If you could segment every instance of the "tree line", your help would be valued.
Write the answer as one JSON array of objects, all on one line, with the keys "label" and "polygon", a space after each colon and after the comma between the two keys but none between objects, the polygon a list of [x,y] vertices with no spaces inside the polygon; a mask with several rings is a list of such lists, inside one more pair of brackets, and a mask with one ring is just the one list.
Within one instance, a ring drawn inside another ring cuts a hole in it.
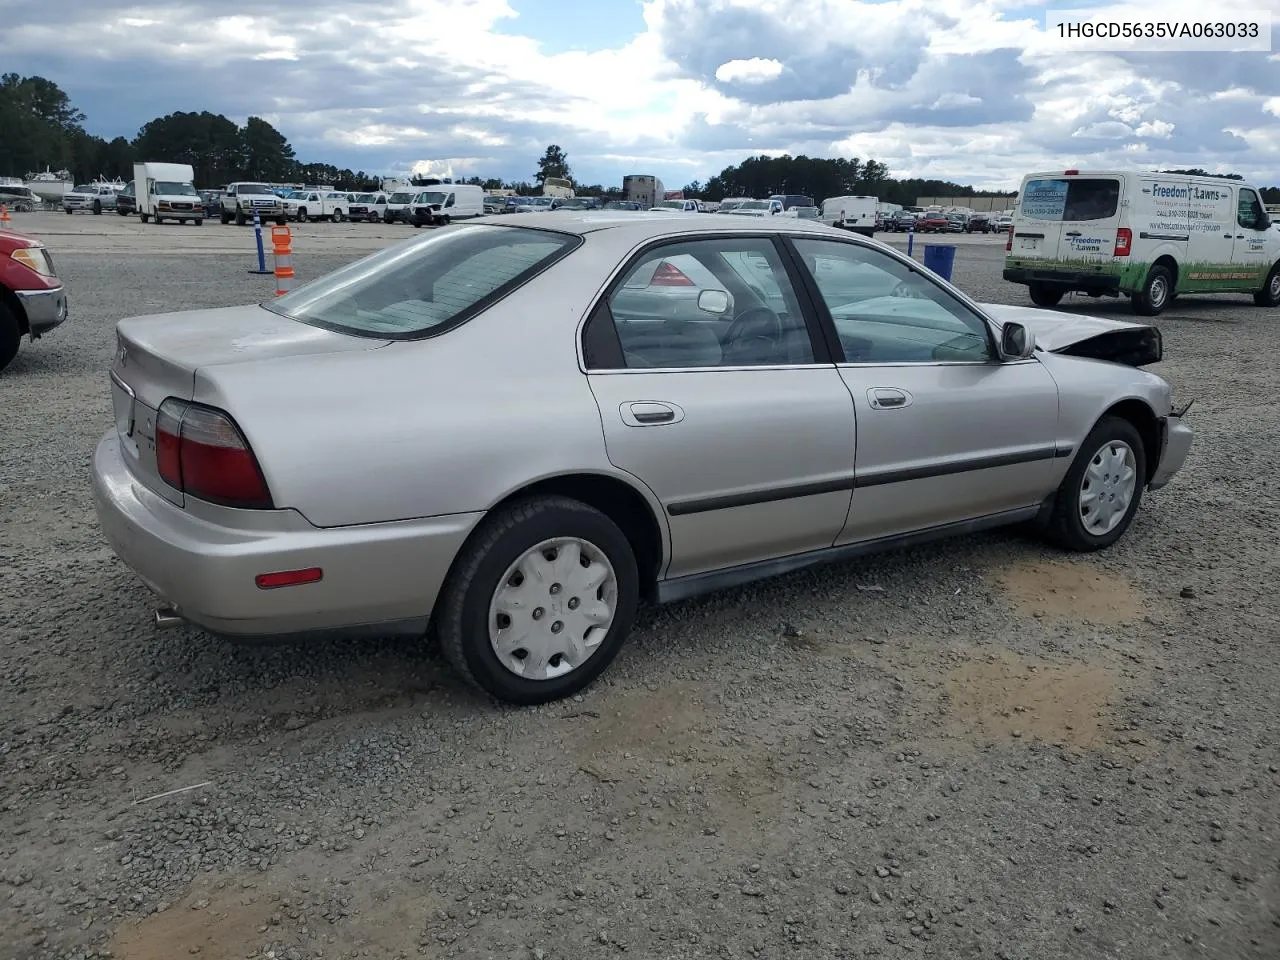
[{"label": "tree line", "polygon": [[[0,75],[0,175],[21,176],[46,169],[69,171],[78,183],[100,176],[130,180],[135,159],[158,159],[192,165],[199,186],[217,186],[238,180],[332,184],[340,190],[375,189],[382,178],[370,172],[299,160],[287,138],[262,117],[250,116],[242,127],[221,114],[206,112],[177,112],[146,122],[131,141],[121,135],[109,140],[85,132],[85,116],[56,83],[40,76]],[[921,196],[984,197],[1014,197],[1013,192],[985,191],[943,180],[892,177],[886,164],[873,159],[759,155],[727,167],[704,183],[695,181],[682,187],[686,197],[715,201],[730,197],[766,197],[776,194],[801,194],[820,200],[840,195],[874,195],[883,201],[911,205]],[[621,187],[577,182],[561,145],[548,146],[528,181],[473,177],[462,181],[490,190],[509,189],[524,195],[538,193],[548,177],[569,179],[578,195],[620,199]],[[1280,187],[1262,190],[1265,203],[1280,203]],[[1203,170],[1166,171],[1205,174]],[[1241,179],[1238,174],[1225,174],[1224,178]]]}]

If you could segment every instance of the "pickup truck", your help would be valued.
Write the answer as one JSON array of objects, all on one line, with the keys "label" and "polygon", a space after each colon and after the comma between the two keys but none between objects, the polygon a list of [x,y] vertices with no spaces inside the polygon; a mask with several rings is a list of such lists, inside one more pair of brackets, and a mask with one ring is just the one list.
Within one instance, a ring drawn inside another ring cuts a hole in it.
[{"label": "pickup truck", "polygon": [[63,283],[58,279],[53,262],[44,245],[40,241],[11,232],[0,232],[0,371],[16,357],[23,336],[27,335],[33,341],[62,323],[68,316],[68,303]]},{"label": "pickup truck", "polygon": [[220,223],[227,224],[234,220],[239,227],[251,222],[255,211],[263,222],[270,219],[281,225],[286,223],[285,211],[282,200],[264,184],[251,182],[236,182],[227,185],[226,192],[221,199]]},{"label": "pickup truck", "polygon": [[78,210],[91,212],[95,215],[99,215],[105,210],[115,210],[117,205],[117,194],[121,186],[104,183],[92,183],[90,184],[76,185],[62,196],[63,210],[69,215]]},{"label": "pickup truck", "polygon": [[351,194],[329,190],[297,190],[283,201],[286,215],[302,223],[314,219],[328,219],[338,223],[346,218],[350,210]]}]

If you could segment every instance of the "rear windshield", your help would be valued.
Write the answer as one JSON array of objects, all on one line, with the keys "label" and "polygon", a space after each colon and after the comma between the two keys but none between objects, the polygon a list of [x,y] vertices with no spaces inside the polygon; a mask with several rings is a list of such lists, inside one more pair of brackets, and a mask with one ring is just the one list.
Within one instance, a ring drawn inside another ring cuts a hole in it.
[{"label": "rear windshield", "polygon": [[413,339],[457,325],[544,269],[580,244],[580,237],[537,229],[472,224],[442,228],[421,239],[394,246],[342,268],[264,305],[270,310],[299,321],[359,336],[392,339]]},{"label": "rear windshield", "polygon": [[1074,222],[1107,219],[1115,215],[1118,209],[1120,186],[1119,180],[1106,178],[1074,178],[1070,179],[1040,179],[1028,181],[1023,191],[1020,207],[1023,216],[1029,219],[1058,222],[1063,221]]}]

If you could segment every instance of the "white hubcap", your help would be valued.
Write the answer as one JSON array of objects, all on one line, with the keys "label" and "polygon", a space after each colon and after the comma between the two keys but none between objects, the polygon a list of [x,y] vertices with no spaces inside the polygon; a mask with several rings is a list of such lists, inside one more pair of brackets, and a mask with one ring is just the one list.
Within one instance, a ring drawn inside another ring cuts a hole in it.
[{"label": "white hubcap", "polygon": [[1272,298],[1280,298],[1280,273],[1276,273],[1272,278],[1270,282],[1270,294]]},{"label": "white hubcap", "polygon": [[492,598],[489,611],[489,635],[492,648],[502,665],[518,676],[534,680],[552,680],[581,666],[598,650],[613,621],[617,602],[617,576],[607,556],[597,546],[578,538],[559,538],[542,542],[527,551],[508,568]]},{"label": "white hubcap", "polygon": [[1083,477],[1079,498],[1080,517],[1085,529],[1098,536],[1110,533],[1126,515],[1137,488],[1136,457],[1127,443],[1118,440],[1109,442],[1098,450],[1091,459]]}]

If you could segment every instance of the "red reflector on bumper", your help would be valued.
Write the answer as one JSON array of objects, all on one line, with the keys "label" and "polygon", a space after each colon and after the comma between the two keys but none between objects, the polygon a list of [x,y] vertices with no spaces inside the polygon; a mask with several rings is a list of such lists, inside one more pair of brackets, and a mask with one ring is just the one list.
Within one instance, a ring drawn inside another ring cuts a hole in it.
[{"label": "red reflector on bumper", "polygon": [[270,589],[318,582],[322,579],[323,573],[321,568],[314,567],[300,570],[275,572],[260,574],[255,577],[256,585],[261,589]]}]

